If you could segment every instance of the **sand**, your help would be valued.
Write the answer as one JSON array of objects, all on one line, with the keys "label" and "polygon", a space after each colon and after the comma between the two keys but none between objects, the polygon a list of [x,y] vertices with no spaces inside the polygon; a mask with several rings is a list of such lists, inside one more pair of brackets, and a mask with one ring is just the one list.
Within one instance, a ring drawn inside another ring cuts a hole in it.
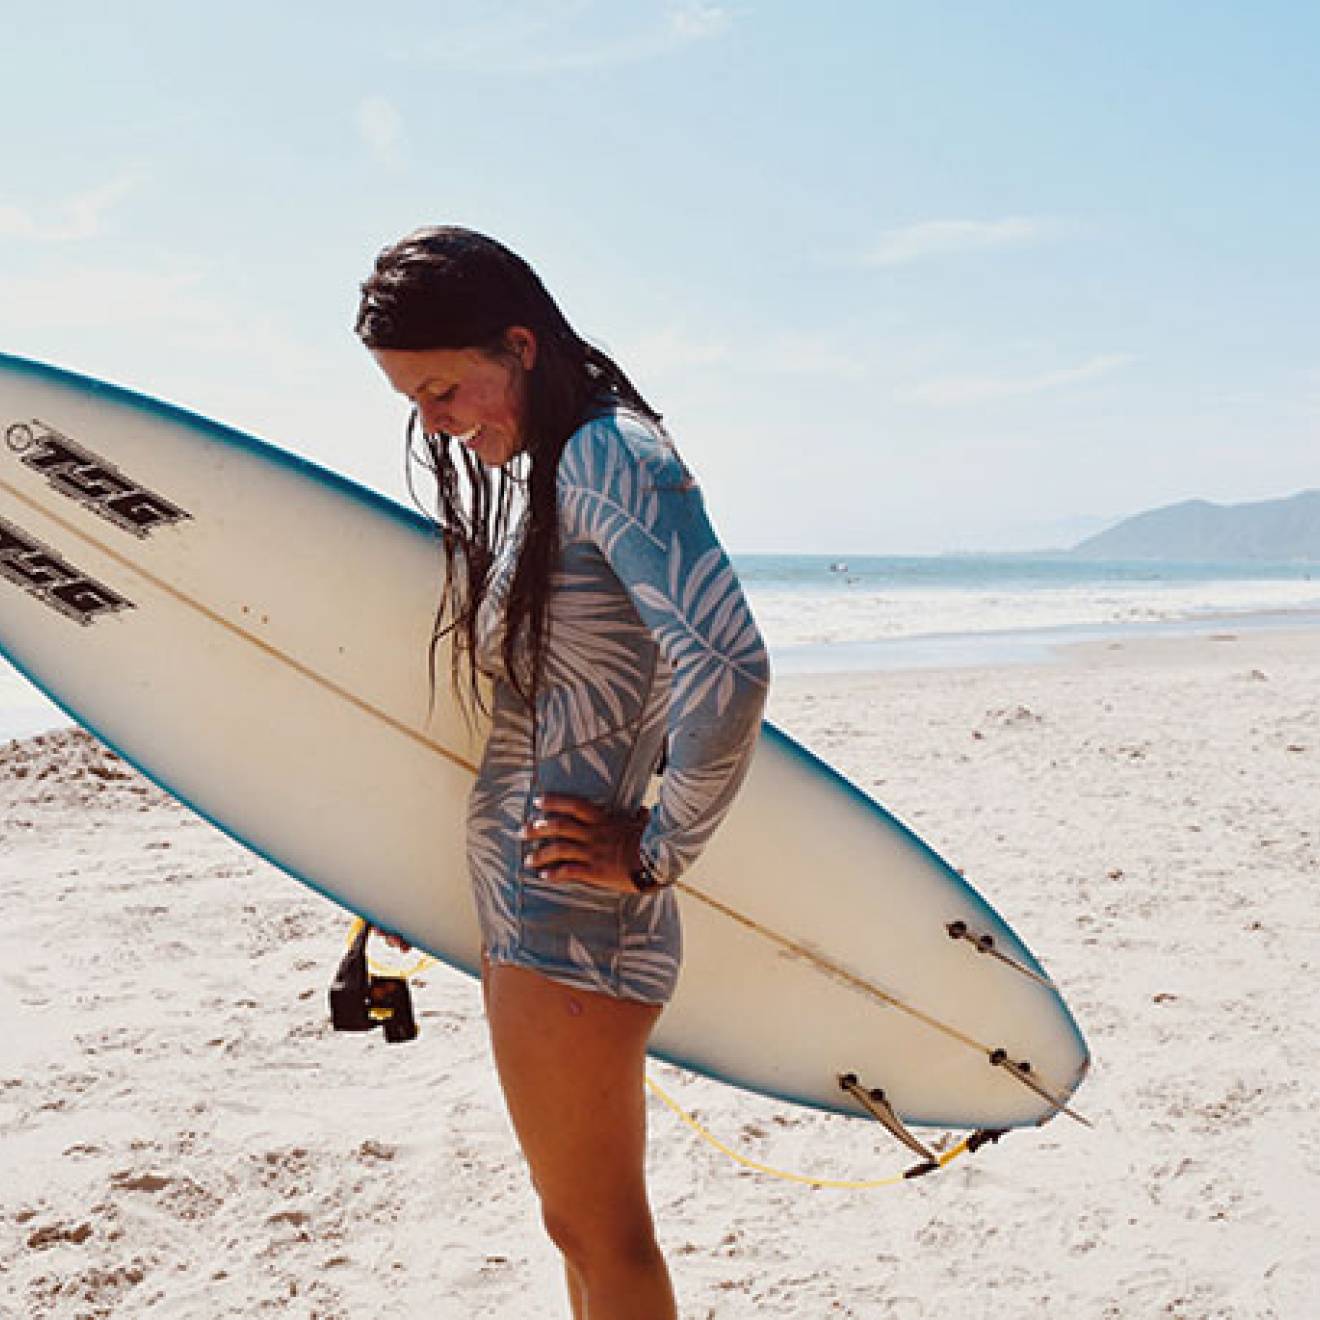
[{"label": "sand", "polygon": [[[1043,958],[1073,1005],[1097,1059],[1077,1102],[1096,1129],[1056,1119],[918,1182],[872,1193],[809,1189],[738,1169],[652,1101],[652,1172],[655,1208],[686,1318],[1158,1317],[1310,1320],[1320,1305],[1320,1131],[1314,1121],[1320,1072],[1320,634],[1249,633],[1074,649],[1050,665],[782,679],[771,716],[870,790],[966,872]],[[0,1267],[0,1317],[89,1317],[552,1317],[565,1315],[558,1272],[504,1116],[473,982],[438,966],[414,988],[423,1037],[409,1046],[330,1032],[323,997],[347,933],[343,914],[191,817],[78,732],[0,746]],[[830,1177],[877,1177],[906,1166],[905,1155],[868,1125],[773,1104],[656,1064],[652,1074],[718,1134],[755,1158]]]}]

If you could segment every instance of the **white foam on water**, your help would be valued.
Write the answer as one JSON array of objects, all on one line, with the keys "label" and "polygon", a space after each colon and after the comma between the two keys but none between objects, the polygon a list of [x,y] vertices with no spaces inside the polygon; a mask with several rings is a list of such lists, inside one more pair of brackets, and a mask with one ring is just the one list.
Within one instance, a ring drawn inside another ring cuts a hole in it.
[{"label": "white foam on water", "polygon": [[753,610],[771,648],[842,645],[931,636],[960,636],[1084,627],[1099,628],[1208,619],[1237,615],[1320,610],[1320,581],[1229,579],[1195,582],[1159,581],[1112,581],[1052,586],[927,587],[884,590],[862,585],[814,591],[751,586],[748,591]]}]

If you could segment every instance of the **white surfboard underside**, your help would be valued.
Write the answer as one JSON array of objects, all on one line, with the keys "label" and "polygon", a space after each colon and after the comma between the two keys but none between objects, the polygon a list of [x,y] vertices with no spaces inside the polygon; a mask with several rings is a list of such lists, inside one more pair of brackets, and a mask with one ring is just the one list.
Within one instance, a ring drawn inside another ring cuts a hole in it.
[{"label": "white surfboard underside", "polygon": [[[0,355],[0,652],[78,720],[185,803],[304,883],[469,973],[478,968],[479,940],[465,862],[463,815],[482,741],[448,699],[444,658],[433,711],[426,660],[440,577],[439,547],[423,518],[299,459],[195,415],[58,370]],[[679,990],[653,1041],[656,1054],[743,1087],[811,1106],[856,1113],[837,1078],[852,1071],[914,1125],[1012,1127],[1045,1121],[1055,1107],[989,1060],[1001,1048],[1061,1100],[1071,1096],[1086,1069],[1087,1048],[1066,1006],[1026,947],[973,889],[875,802],[775,729],[766,726],[744,792],[683,888],[684,964]],[[990,936],[1017,968],[947,934],[953,921]]]}]

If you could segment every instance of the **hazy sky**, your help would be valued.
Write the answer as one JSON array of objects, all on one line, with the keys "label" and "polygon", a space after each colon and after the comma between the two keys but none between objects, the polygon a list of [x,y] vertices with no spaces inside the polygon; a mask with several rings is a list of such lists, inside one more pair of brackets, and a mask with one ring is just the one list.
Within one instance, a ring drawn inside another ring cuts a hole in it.
[{"label": "hazy sky", "polygon": [[1182,498],[1258,499],[1320,485],[1320,9],[1306,2],[1076,3],[581,0],[397,3],[0,3],[0,348],[101,375],[216,416],[397,494],[403,413],[350,333],[357,286],[378,247],[421,223],[458,222],[496,234],[533,262],[581,332],[612,350],[668,419],[733,550],[914,552],[1065,544],[1100,521]]}]

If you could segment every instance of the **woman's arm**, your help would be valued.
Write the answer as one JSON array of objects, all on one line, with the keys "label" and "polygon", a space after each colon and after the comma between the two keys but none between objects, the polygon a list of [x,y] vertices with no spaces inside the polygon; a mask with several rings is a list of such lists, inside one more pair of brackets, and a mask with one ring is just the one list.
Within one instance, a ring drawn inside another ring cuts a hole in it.
[{"label": "woman's arm", "polygon": [[[661,884],[673,882],[691,865],[726,814],[745,775],[756,742],[769,681],[767,653],[733,569],[706,516],[702,496],[671,445],[639,421],[624,416],[594,421],[571,437],[560,464],[558,492],[565,539],[590,541],[598,548],[627,593],[672,671],[667,757],[658,800],[639,836],[632,830],[641,864]],[[603,825],[579,819],[579,826]]]}]

